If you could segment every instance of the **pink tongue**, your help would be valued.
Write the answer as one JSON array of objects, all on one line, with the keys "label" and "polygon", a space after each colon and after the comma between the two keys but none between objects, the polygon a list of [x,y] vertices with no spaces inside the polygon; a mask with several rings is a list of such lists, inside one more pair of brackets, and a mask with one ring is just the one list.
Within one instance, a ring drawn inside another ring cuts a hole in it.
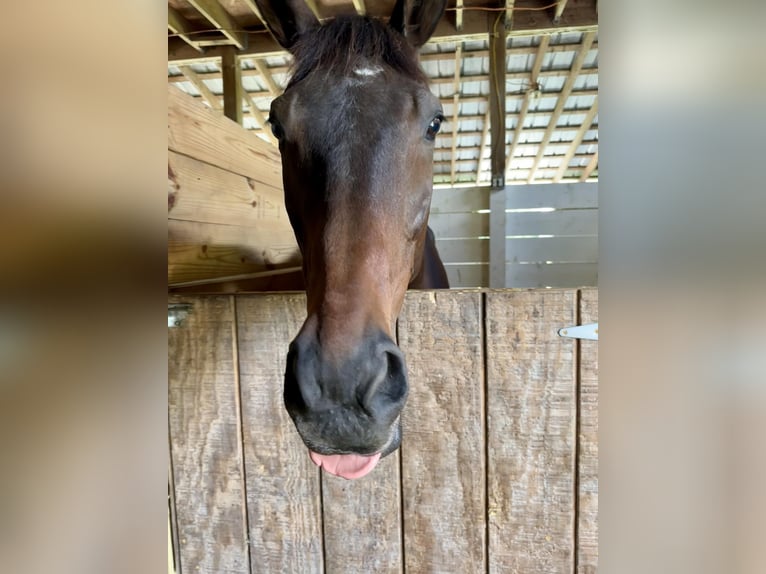
[{"label": "pink tongue", "polygon": [[317,465],[323,468],[328,473],[348,479],[354,479],[363,477],[371,471],[375,467],[379,460],[381,455],[380,453],[370,456],[350,454],[323,455],[310,451],[309,452],[311,460]]}]

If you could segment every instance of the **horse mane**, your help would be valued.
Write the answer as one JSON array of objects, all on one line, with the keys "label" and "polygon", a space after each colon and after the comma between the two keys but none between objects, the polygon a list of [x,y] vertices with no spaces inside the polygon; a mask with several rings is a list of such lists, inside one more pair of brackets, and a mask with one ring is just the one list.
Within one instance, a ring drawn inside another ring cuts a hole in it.
[{"label": "horse mane", "polygon": [[355,15],[341,16],[324,25],[314,28],[302,35],[291,50],[295,58],[288,87],[304,79],[314,69],[337,70],[348,73],[355,68],[377,62],[384,64],[421,82],[427,83],[427,78],[419,65],[416,51],[401,34],[379,20]]}]

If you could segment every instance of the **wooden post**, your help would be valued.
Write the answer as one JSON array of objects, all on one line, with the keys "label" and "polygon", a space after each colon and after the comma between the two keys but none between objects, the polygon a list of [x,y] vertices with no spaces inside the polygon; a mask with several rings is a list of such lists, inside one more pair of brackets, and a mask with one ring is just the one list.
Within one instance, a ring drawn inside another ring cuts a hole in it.
[{"label": "wooden post", "polygon": [[506,117],[505,81],[506,69],[506,29],[503,22],[505,16],[501,12],[491,17],[489,37],[490,75],[489,82],[490,86],[489,103],[491,134],[491,183],[492,189],[490,199],[490,258],[489,283],[491,287],[505,287],[505,190],[506,157],[505,152],[506,129],[505,125]]},{"label": "wooden post", "polygon": [[236,48],[233,46],[225,46],[222,55],[222,65],[221,63],[223,86],[224,115],[241,125],[242,123],[242,102],[243,96],[242,92],[241,69],[237,57]]},{"label": "wooden post", "polygon": [[490,89],[489,99],[491,130],[491,184],[493,188],[498,189],[505,187],[505,168],[506,164],[505,151],[505,130],[506,110],[505,99],[506,49],[506,35],[502,20],[502,15],[491,17],[491,29],[489,34],[490,58],[490,75],[489,79]]}]

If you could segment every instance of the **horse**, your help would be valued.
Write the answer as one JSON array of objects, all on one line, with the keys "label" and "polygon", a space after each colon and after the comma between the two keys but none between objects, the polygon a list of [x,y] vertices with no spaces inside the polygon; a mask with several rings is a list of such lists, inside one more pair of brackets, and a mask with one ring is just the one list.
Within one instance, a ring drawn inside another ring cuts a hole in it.
[{"label": "horse", "polygon": [[440,101],[429,90],[427,78],[419,65],[417,50],[430,38],[445,9],[446,0],[398,0],[388,22],[358,15],[340,16],[322,25],[301,0],[255,0],[269,32],[295,58],[285,91],[272,102],[268,120],[281,152],[285,205],[302,255],[308,316],[288,349],[283,394],[285,406],[314,463],[330,473],[350,480],[368,474],[382,458],[395,451],[401,444],[401,414],[409,391],[404,354],[395,342],[395,324],[408,288],[448,288],[447,276],[428,223],[432,189],[434,140],[444,119]]}]

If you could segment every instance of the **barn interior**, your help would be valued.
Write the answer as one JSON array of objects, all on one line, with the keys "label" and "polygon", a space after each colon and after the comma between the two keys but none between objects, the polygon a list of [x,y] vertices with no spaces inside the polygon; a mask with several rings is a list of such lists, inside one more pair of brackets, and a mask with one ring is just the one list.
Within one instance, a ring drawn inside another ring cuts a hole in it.
[{"label": "barn interior", "polygon": [[[497,287],[554,288],[596,286],[598,274],[598,0],[451,0],[431,40],[421,49],[421,63],[443,105],[446,122],[436,139],[434,158],[434,192],[429,221],[453,288]],[[291,58],[269,35],[252,0],[168,0],[168,60],[169,108],[168,283],[172,293],[266,291],[300,288],[300,256],[285,214],[281,191],[279,153],[267,122],[270,101],[282,91],[289,77]],[[353,12],[387,19],[396,0],[308,0],[307,4],[321,21]],[[215,146],[226,140],[230,148],[251,150],[237,157]],[[200,123],[208,131],[204,140],[187,126]]]},{"label": "barn interior", "polygon": [[[453,290],[409,291],[397,322],[395,340],[406,356],[411,389],[402,416],[403,443],[368,476],[349,482],[321,471],[311,461],[283,406],[286,349],[305,318],[306,298],[300,288],[301,259],[284,206],[279,151],[267,121],[271,100],[280,94],[289,77],[291,60],[265,29],[254,0],[168,0],[168,63],[169,503],[169,572],[477,572],[595,573],[598,562],[598,376],[598,272],[598,8],[596,0],[450,0],[432,39],[421,48],[421,63],[447,118],[435,141],[430,223]],[[396,0],[309,0],[305,2],[321,21],[353,12],[387,19]],[[578,340],[576,325],[591,327],[591,337]]]}]

